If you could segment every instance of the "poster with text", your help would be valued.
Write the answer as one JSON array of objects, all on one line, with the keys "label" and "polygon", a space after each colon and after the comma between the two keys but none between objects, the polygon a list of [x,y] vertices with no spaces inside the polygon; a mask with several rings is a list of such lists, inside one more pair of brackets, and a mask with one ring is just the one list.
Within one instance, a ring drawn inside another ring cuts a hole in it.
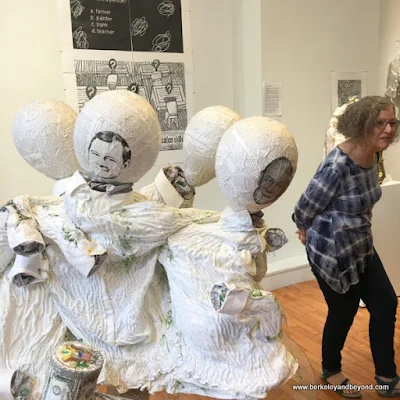
[{"label": "poster with text", "polygon": [[61,33],[61,47],[65,90],[68,104],[78,111],[95,96],[108,90],[129,90],[143,97],[157,111],[162,131],[162,140],[161,151],[166,155],[160,157],[161,163],[182,161],[183,136],[188,120],[193,113],[193,76],[189,18],[188,0],[59,0],[59,13]]}]

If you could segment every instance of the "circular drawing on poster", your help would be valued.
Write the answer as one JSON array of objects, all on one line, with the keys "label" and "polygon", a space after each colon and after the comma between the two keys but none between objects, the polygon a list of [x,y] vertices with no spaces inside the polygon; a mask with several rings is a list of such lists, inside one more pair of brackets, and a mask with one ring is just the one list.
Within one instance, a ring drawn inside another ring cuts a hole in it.
[{"label": "circular drawing on poster", "polygon": [[61,393],[61,388],[59,386],[55,385],[52,390],[54,395],[59,396]]}]

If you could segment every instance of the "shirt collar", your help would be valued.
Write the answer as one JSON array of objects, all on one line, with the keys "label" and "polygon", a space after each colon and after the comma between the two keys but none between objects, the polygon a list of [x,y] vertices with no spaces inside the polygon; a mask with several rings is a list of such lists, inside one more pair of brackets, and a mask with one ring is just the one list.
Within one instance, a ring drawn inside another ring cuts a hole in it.
[{"label": "shirt collar", "polygon": [[76,190],[80,187],[84,186],[88,186],[86,181],[79,171],[76,171],[69,179],[69,181],[66,188],[65,193],[71,195]]}]

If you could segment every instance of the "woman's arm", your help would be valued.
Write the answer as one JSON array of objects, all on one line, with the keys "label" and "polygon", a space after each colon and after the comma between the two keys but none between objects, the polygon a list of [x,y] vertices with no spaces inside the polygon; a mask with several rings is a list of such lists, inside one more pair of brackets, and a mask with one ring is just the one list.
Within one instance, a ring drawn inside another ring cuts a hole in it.
[{"label": "woman's arm", "polygon": [[339,177],[337,171],[330,167],[326,167],[316,173],[305,191],[301,196],[295,207],[293,218],[294,221],[299,230],[305,231],[310,227],[315,216],[323,212],[334,196],[338,189],[339,185]]}]

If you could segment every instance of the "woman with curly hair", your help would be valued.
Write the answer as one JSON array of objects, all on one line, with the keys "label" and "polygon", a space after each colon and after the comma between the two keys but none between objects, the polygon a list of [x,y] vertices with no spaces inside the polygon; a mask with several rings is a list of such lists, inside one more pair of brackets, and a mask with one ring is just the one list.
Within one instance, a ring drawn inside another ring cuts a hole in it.
[{"label": "woman with curly hair", "polygon": [[332,149],[320,166],[296,205],[293,217],[298,229],[297,234],[302,243],[305,244],[310,265],[322,291],[328,307],[328,314],[324,329],[322,345],[322,380],[333,385],[344,385],[335,392],[345,397],[355,398],[362,396],[358,389],[351,388],[341,369],[341,352],[358,307],[360,298],[364,301],[370,314],[370,340],[377,382],[382,385],[388,385],[388,389],[378,391],[385,396],[400,396],[400,385],[394,361],[394,333],[397,298],[379,257],[373,246],[371,227],[372,208],[382,195],[378,179],[377,166],[375,155],[378,150],[385,149],[397,139],[399,123],[396,119],[394,106],[388,99],[377,96],[367,96],[347,107],[345,113],[339,117],[337,130],[346,137],[346,141]]}]

